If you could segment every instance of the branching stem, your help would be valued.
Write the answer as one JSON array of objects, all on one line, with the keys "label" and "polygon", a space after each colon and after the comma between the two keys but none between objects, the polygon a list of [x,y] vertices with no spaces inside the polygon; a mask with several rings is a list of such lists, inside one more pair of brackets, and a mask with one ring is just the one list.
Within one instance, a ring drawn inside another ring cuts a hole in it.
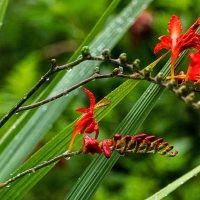
[{"label": "branching stem", "polygon": [[[117,77],[119,78],[134,79],[146,80],[161,85],[177,94],[180,92],[174,85],[169,87],[170,83],[163,80],[163,79],[157,76],[152,78],[150,71],[152,70],[149,68],[149,72],[146,67],[144,70],[135,69],[133,64],[129,64],[125,62],[122,58],[114,59],[108,56],[103,55],[99,56],[92,56],[89,52],[88,56],[83,54],[74,61],[68,64],[60,66],[56,66],[56,60],[54,59],[51,60],[51,67],[49,71],[43,76],[40,79],[31,89],[31,90],[22,97],[0,121],[0,128],[5,124],[12,115],[19,112],[37,107],[57,99],[61,97],[66,95],[77,88],[93,80],[98,79]],[[41,101],[31,105],[21,107],[39,88],[44,83],[55,73],[63,70],[67,70],[71,69],[86,60],[108,62],[112,63],[120,67],[115,69],[114,69],[112,73],[108,74],[100,74],[95,72],[92,76],[80,82],[60,93],[54,96]],[[178,97],[186,103],[188,103],[195,108],[200,108],[200,102],[194,103],[192,97],[190,101],[189,99],[179,94]],[[125,75],[119,68],[126,68],[131,71],[131,74]]]}]

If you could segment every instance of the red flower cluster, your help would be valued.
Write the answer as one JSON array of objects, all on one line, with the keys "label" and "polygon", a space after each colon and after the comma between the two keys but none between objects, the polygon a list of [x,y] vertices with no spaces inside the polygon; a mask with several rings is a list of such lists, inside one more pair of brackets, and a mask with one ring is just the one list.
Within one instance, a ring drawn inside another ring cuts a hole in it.
[{"label": "red flower cluster", "polygon": [[89,133],[96,132],[95,138],[96,140],[99,134],[99,127],[94,117],[94,111],[97,107],[106,106],[111,102],[100,103],[96,105],[95,104],[96,100],[92,92],[91,92],[85,88],[82,89],[86,92],[90,99],[90,107],[88,108],[79,108],[75,111],[80,112],[84,113],[76,123],[74,127],[68,150],[71,151],[75,137],[77,136],[77,134]]},{"label": "red flower cluster", "polygon": [[174,156],[178,153],[177,151],[173,152],[169,152],[173,149],[173,146],[168,146],[168,142],[163,142],[162,138],[155,140],[156,136],[147,136],[147,134],[141,133],[143,134],[138,134],[134,136],[126,135],[128,136],[121,136],[121,135],[117,133],[112,139],[106,139],[101,142],[99,142],[95,139],[89,136],[84,136],[82,144],[80,151],[86,154],[91,153],[93,156],[95,153],[100,154],[103,152],[106,158],[110,158],[112,150],[116,150],[118,152],[122,155],[126,152],[139,153],[158,153],[162,155]]},{"label": "red flower cluster", "polygon": [[85,88],[82,89],[89,95],[90,101],[90,107],[86,109],[87,108],[79,108],[75,111],[82,112],[84,113],[76,123],[73,130],[72,137],[70,142],[69,149],[71,151],[74,140],[77,134],[88,133],[96,132],[95,139],[87,135],[83,137],[82,145],[79,151],[80,153],[82,152],[86,154],[91,153],[92,155],[96,154],[100,154],[103,152],[106,158],[110,158],[112,150],[117,150],[122,156],[125,152],[142,153],[156,153],[158,152],[163,155],[166,154],[169,156],[174,156],[178,153],[176,151],[171,153],[169,152],[174,146],[166,146],[169,144],[166,142],[162,142],[163,140],[162,138],[155,140],[156,136],[147,136],[147,134],[141,133],[143,134],[138,134],[134,136],[126,135],[128,136],[122,136],[118,133],[114,135],[113,139],[106,139],[101,142],[98,142],[97,139],[99,132],[99,128],[97,123],[94,117],[94,110],[98,107],[103,106],[107,106],[110,102],[100,103],[95,106],[95,99],[94,95],[90,91]]},{"label": "red flower cluster", "polygon": [[[200,18],[198,18],[196,22],[191,26],[185,34],[182,34],[182,24],[180,20],[177,16],[173,15],[170,20],[168,24],[168,31],[171,37],[167,36],[163,36],[159,37],[160,43],[156,45],[154,49],[154,53],[158,53],[161,49],[165,48],[171,50],[171,56],[172,60],[171,67],[171,76],[167,78],[170,78],[175,79],[173,78],[182,79],[186,79],[187,81],[187,76],[175,76],[174,71],[174,67],[180,53],[184,50],[190,48],[196,48],[199,52],[200,50],[200,34],[195,33],[200,24]],[[188,79],[193,81],[196,80],[196,76],[189,75],[189,73],[194,74],[198,71],[196,67],[193,70],[188,72],[187,74],[190,78]],[[194,56],[189,56],[192,60],[196,55]]]}]

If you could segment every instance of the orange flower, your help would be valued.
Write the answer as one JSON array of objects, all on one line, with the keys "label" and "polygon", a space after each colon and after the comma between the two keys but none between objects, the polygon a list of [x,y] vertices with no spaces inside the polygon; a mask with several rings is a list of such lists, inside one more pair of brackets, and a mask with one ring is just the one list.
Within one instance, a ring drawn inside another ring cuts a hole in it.
[{"label": "orange flower", "polygon": [[90,99],[90,107],[88,108],[79,108],[75,111],[80,112],[84,113],[83,114],[80,118],[76,123],[74,127],[70,143],[69,148],[68,150],[71,151],[74,140],[77,134],[89,133],[96,132],[95,139],[97,139],[99,132],[99,128],[98,124],[95,119],[94,116],[94,111],[97,107],[106,106],[111,102],[100,103],[96,105],[95,104],[96,101],[94,96],[92,92],[91,92],[85,88],[82,89],[86,92]]},{"label": "orange flower", "polygon": [[198,53],[191,53],[189,54],[190,60],[189,68],[188,69],[187,74],[186,76],[189,81],[200,81],[200,52],[196,52]]},{"label": "orange flower", "polygon": [[154,49],[154,53],[156,53],[160,51],[161,49],[165,48],[171,50],[172,63],[171,64],[171,76],[167,78],[174,78],[174,69],[175,63],[178,58],[179,55],[183,50],[194,47],[195,48],[199,50],[200,50],[200,35],[195,33],[200,24],[200,18],[198,18],[196,22],[191,26],[185,34],[182,34],[182,24],[180,20],[177,16],[173,15],[172,16],[168,24],[168,31],[170,35],[170,37],[168,36],[163,36],[159,37],[160,43],[158,43]]}]

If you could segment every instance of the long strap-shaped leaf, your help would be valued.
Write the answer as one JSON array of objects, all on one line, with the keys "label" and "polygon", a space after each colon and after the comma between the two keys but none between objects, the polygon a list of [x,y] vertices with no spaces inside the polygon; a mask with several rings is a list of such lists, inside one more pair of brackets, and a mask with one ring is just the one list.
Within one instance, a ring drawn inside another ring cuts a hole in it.
[{"label": "long strap-shaped leaf", "polygon": [[163,198],[169,194],[173,191],[175,190],[187,181],[191,179],[191,178],[195,176],[199,173],[200,173],[200,165],[196,167],[192,170],[182,176],[173,182],[169,184],[169,185],[165,187],[155,194],[145,200],[159,200]]},{"label": "long strap-shaped leaf", "polygon": [[[118,153],[114,153],[110,159],[106,159],[103,155],[99,155],[88,167],[70,191],[65,200],[82,199],[90,199],[97,189],[105,177],[110,171],[115,163],[116,163],[120,156]],[[165,89],[160,86],[152,83],[146,90],[130,111],[124,119],[117,128],[114,133],[119,133],[122,135],[131,135],[135,134],[138,129],[154,106],[156,102]],[[163,72],[165,76],[169,74],[170,62],[168,62],[163,68]],[[181,56],[177,65],[179,67],[186,56],[186,52]]]}]

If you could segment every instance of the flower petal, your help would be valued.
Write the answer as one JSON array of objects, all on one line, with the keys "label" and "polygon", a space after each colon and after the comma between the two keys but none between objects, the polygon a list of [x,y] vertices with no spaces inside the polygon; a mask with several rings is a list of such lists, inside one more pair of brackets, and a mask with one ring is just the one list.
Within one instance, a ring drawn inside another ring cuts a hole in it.
[{"label": "flower petal", "polygon": [[102,153],[102,150],[99,145],[99,142],[93,138],[89,136],[84,136],[83,140],[85,147],[84,153],[87,153],[85,154],[91,153],[93,156],[95,153],[100,154]]},{"label": "flower petal", "polygon": [[158,52],[162,49],[165,48],[171,50],[171,46],[172,42],[171,38],[167,36],[160,36],[162,37],[158,37],[160,38],[158,39],[162,41],[156,45],[154,49],[154,53],[156,54]]},{"label": "flower petal", "polygon": [[88,90],[89,89],[84,88],[82,89],[86,92],[90,99],[90,109],[92,109],[93,111],[95,104],[96,100],[93,93]]},{"label": "flower petal", "polygon": [[168,31],[172,40],[177,39],[180,35],[181,37],[182,29],[182,24],[178,16],[172,15],[172,16],[169,22],[168,27]]},{"label": "flower petal", "polygon": [[190,53],[189,55],[190,59],[190,63],[188,71],[188,80],[193,81],[195,81],[199,78],[195,78],[198,77],[200,74],[200,52],[196,52],[198,53]]},{"label": "flower petal", "polygon": [[89,110],[85,108],[79,108],[74,111],[79,112],[85,113]]}]

